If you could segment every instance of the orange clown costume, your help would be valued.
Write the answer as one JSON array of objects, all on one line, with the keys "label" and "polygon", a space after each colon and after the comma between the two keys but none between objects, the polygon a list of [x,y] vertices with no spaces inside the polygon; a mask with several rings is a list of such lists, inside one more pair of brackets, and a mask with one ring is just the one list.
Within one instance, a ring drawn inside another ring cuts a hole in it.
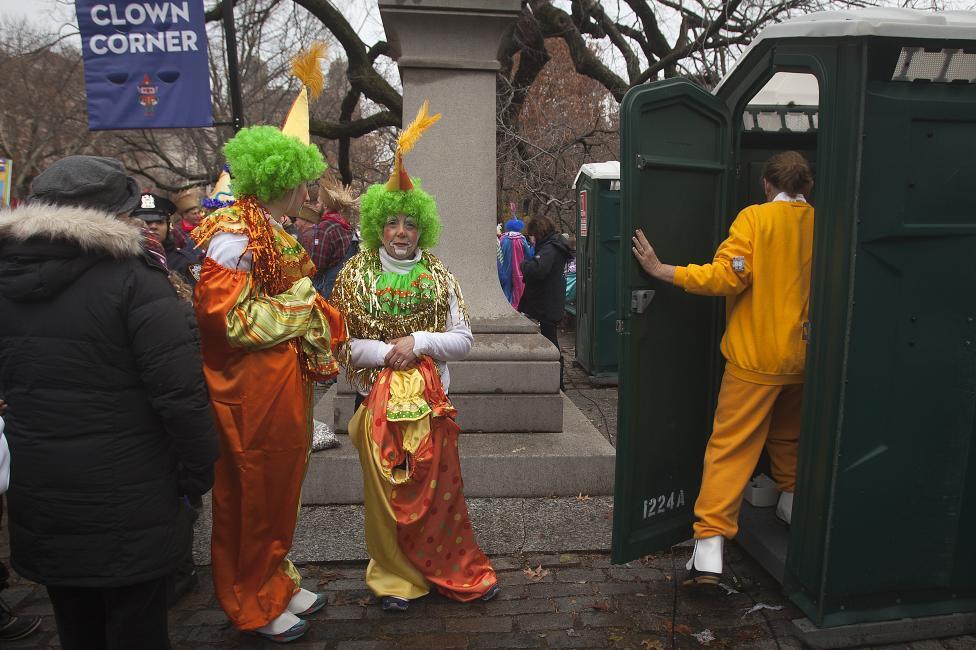
[{"label": "orange clown costume", "polygon": [[[275,641],[290,641],[307,631],[308,623],[300,618],[323,607],[325,598],[300,588],[300,575],[287,556],[292,544],[311,441],[312,382],[332,379],[339,370],[333,352],[343,340],[344,328],[339,313],[319,296],[310,282],[316,271],[305,250],[274,220],[299,206],[307,195],[304,184],[319,177],[326,167],[319,151],[304,138],[287,135],[290,130],[258,125],[241,131],[224,146],[235,202],[208,215],[191,235],[206,252],[194,298],[208,385],[223,452],[216,466],[213,494],[212,562],[215,592],[223,610],[238,629],[257,632]],[[304,87],[298,99],[307,115],[307,98]]]},{"label": "orange clown costume", "polygon": [[[426,595],[432,586],[448,598],[460,601],[488,600],[498,593],[496,574],[476,541],[464,498],[458,447],[460,430],[455,421],[456,411],[447,396],[450,378],[446,362],[466,357],[473,341],[460,288],[454,276],[426,249],[435,244],[440,225],[432,197],[422,191],[406,173],[401,158],[439,115],[428,117],[426,102],[414,122],[401,134],[389,183],[372,186],[361,200],[363,249],[341,270],[329,301],[342,311],[348,339],[338,351],[350,380],[366,398],[349,423],[349,436],[359,453],[364,482],[366,543],[370,558],[365,581],[387,610],[405,610],[410,600]],[[415,221],[419,231],[418,247],[409,257],[395,258],[381,243],[380,234],[391,217]],[[413,336],[413,352],[418,361],[413,367],[390,367],[386,361],[393,340]]]}]

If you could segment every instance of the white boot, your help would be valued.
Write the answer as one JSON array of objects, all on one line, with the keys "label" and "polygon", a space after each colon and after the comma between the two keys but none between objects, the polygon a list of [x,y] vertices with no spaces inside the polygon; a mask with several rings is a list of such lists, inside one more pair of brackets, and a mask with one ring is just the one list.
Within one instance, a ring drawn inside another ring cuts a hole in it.
[{"label": "white boot", "polygon": [[287,611],[293,614],[298,615],[304,612],[312,606],[315,602],[316,598],[315,594],[307,590],[300,588],[293,596],[287,607]]},{"label": "white boot", "polygon": [[781,492],[777,505],[775,515],[788,525],[791,524],[792,510],[793,506],[794,494],[793,492]]},{"label": "white boot", "polygon": [[695,540],[695,545],[693,553],[686,566],[689,573],[684,582],[685,585],[700,584],[717,584],[721,577],[723,569],[723,552],[724,538],[720,535]]},{"label": "white boot", "polygon": [[310,616],[323,608],[327,602],[327,597],[325,593],[314,593],[301,587],[294,595],[287,606],[287,611],[300,617]]},{"label": "white boot", "polygon": [[256,629],[255,632],[271,640],[279,642],[287,642],[304,634],[308,627],[308,623],[289,611],[286,611],[266,625]]}]

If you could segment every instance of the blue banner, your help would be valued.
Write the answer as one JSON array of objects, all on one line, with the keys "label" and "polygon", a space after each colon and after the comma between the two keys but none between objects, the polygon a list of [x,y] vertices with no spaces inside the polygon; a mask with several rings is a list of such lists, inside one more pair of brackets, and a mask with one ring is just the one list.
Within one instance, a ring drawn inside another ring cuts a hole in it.
[{"label": "blue banner", "polygon": [[106,1],[76,0],[76,9],[82,40],[90,130],[171,128],[180,127],[208,127],[212,125],[211,95],[203,0],[149,1]]}]

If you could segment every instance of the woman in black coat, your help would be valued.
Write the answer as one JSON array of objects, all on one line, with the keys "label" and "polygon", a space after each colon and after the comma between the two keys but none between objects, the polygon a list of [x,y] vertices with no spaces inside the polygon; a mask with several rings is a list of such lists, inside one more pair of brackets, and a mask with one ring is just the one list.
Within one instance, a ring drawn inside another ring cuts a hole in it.
[{"label": "woman in black coat", "polygon": [[[552,220],[544,216],[532,218],[526,227],[525,233],[534,243],[535,257],[523,261],[520,268],[525,282],[525,289],[518,307],[519,311],[540,323],[540,332],[559,349],[557,337],[557,326],[563,317],[565,309],[565,290],[564,267],[572,252],[568,240],[556,232]],[[563,359],[560,353],[560,390],[563,390]]]},{"label": "woman in black coat", "polygon": [[166,578],[173,570],[179,549],[177,520],[181,496],[203,494],[212,486],[212,466],[219,453],[192,314],[170,284],[165,267],[144,252],[140,230],[115,218],[135,207],[126,188],[126,175],[117,160],[74,155],[55,164],[35,180],[33,191],[50,190],[24,207],[0,215],[0,394],[10,407],[5,417],[11,460],[11,483],[7,494],[12,565],[21,576],[48,586],[63,648],[166,648]]}]

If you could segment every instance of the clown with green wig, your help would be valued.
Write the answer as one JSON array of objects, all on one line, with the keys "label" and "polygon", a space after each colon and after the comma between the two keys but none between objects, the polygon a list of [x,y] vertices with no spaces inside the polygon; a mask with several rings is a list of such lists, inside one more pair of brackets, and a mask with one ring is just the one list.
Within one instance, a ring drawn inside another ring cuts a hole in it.
[{"label": "clown with green wig", "polygon": [[326,596],[300,588],[301,576],[287,556],[292,544],[311,441],[312,382],[332,379],[339,370],[333,354],[343,335],[341,316],[321,298],[311,283],[316,269],[303,249],[278,223],[286,215],[296,213],[308,197],[305,183],[318,178],[326,168],[318,148],[268,125],[242,129],[224,148],[236,202],[207,216],[191,235],[206,254],[193,298],[212,407],[220,435],[222,452],[214,472],[212,549],[213,577],[218,602],[236,627],[283,643],[300,637],[310,626],[304,619],[326,605]]},{"label": "clown with green wig", "polygon": [[366,545],[370,557],[365,580],[386,611],[404,611],[412,600],[426,595],[432,586],[444,596],[463,602],[492,599],[498,592],[496,573],[474,537],[463,493],[458,446],[460,429],[455,421],[456,411],[447,396],[450,380],[447,362],[464,359],[474,342],[458,281],[430,250],[437,242],[441,227],[434,199],[406,174],[402,157],[441,115],[428,116],[426,101],[412,124],[399,137],[393,172],[387,183],[370,187],[361,198],[361,251],[347,262],[337,279],[330,300],[344,315],[347,338],[337,352],[353,385],[359,390],[357,409],[349,424],[349,437],[358,450],[364,481]]}]

